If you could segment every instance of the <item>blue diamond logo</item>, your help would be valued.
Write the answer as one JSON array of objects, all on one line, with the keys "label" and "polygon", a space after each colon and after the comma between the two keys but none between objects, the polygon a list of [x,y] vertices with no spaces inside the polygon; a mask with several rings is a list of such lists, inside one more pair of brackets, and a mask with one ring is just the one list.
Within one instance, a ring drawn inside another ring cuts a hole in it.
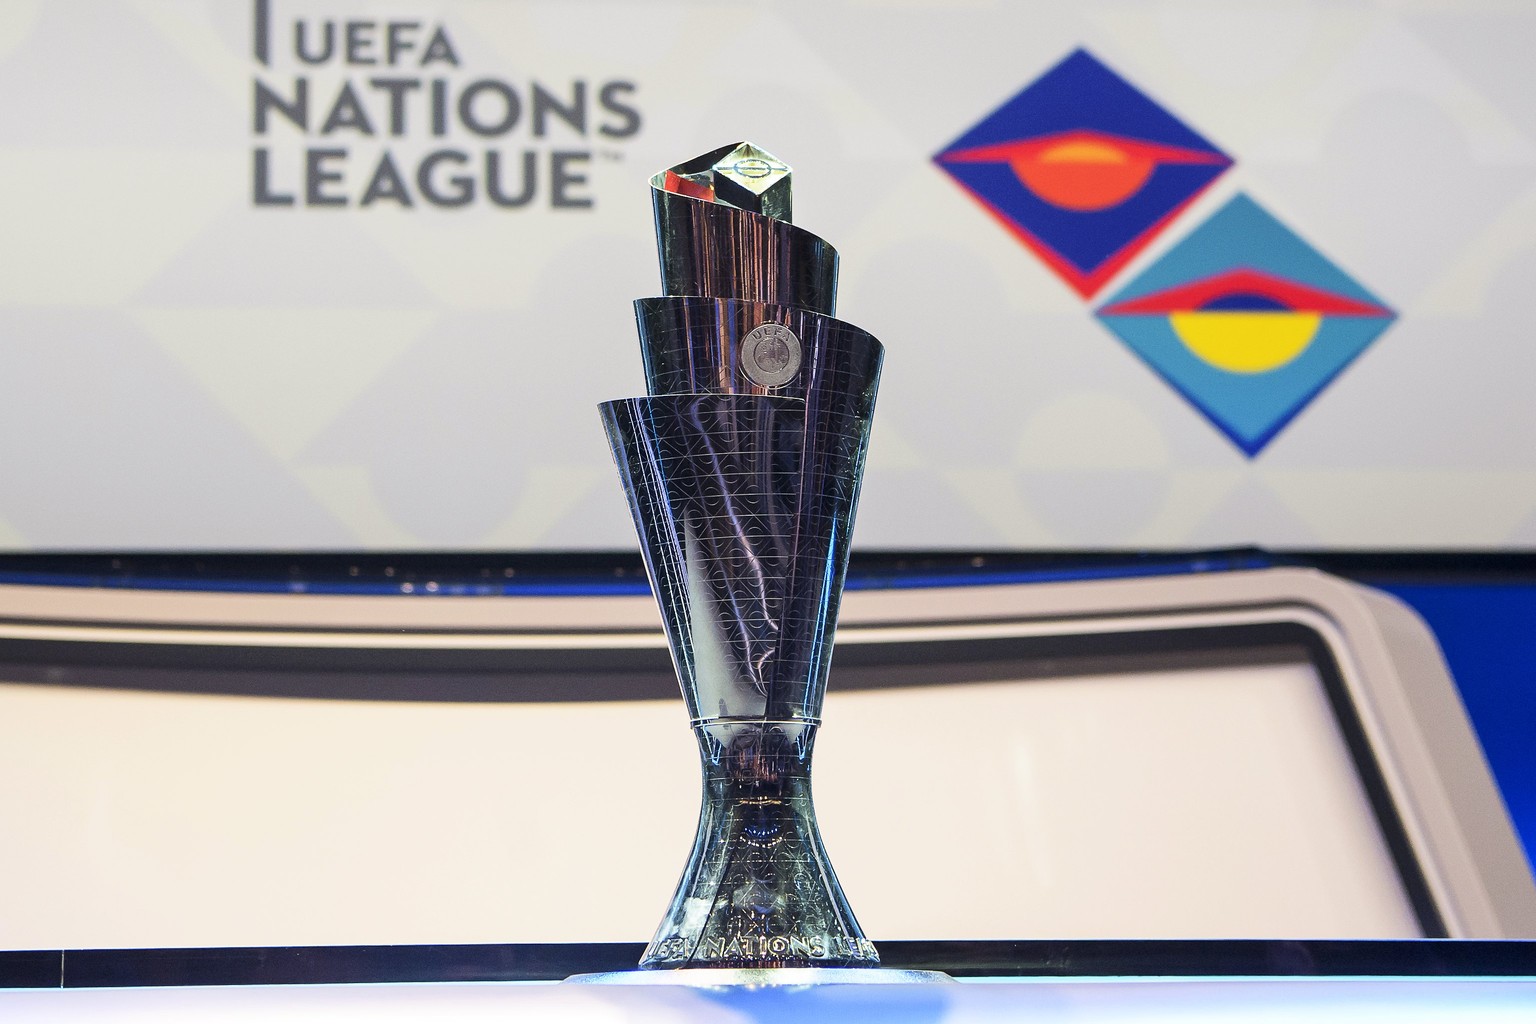
[{"label": "blue diamond logo", "polygon": [[1396,315],[1367,290],[1245,195],[1239,195],[1112,297],[1095,313],[1104,325],[1250,457],[1255,456],[1393,322]]}]

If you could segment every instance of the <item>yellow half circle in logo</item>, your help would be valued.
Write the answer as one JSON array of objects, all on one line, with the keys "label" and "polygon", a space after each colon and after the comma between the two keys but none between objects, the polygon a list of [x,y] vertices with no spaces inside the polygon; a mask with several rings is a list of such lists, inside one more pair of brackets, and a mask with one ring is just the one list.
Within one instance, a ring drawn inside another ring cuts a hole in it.
[{"label": "yellow half circle in logo", "polygon": [[1322,320],[1321,314],[1310,312],[1251,311],[1172,312],[1169,317],[1173,331],[1183,344],[1202,360],[1220,369],[1235,373],[1255,374],[1281,368],[1301,354],[1316,335]]}]

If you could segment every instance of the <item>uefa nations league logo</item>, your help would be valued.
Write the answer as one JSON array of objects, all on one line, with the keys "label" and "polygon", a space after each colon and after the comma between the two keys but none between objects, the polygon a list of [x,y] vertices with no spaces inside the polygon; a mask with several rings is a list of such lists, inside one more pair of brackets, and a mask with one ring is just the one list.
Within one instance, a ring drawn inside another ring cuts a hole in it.
[{"label": "uefa nations league logo", "polygon": [[[1367,290],[1247,196],[1239,194],[1096,309],[1098,320],[1250,458],[1259,452],[1391,324],[1396,315]],[[937,154],[934,160],[992,216],[1086,300],[1096,295],[1232,165],[1232,159],[1084,50],[1075,51]]]},{"label": "uefa nations league logo", "polygon": [[637,135],[642,124],[635,83],[621,78],[548,81],[512,78],[471,66],[451,26],[433,16],[434,5],[423,5],[420,13],[392,4],[376,15],[353,3],[349,15],[315,9],[317,5],[253,0],[253,55],[251,201],[255,207],[426,210],[480,205],[508,211],[534,207],[577,210],[594,207],[590,170],[593,159],[621,160],[623,144]]}]

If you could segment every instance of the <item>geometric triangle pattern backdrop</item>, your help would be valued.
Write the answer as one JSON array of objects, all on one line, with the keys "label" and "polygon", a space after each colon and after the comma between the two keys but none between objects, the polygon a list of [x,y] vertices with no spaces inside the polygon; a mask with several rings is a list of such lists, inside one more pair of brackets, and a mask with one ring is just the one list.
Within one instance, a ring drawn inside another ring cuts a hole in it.
[{"label": "geometric triangle pattern backdrop", "polygon": [[[854,286],[845,305],[891,346],[856,543],[880,547],[1536,547],[1536,356],[1525,313],[1536,268],[1536,124],[1520,42],[1536,31],[1536,11],[1509,5],[1319,5],[1302,20],[1284,0],[1225,5],[1220,18],[1193,4],[992,4],[953,18],[933,4],[820,5],[815,19],[759,18],[752,27],[797,101],[776,89],[705,90],[665,53],[622,44],[665,18],[679,47],[725,67],[737,25],[696,17],[690,0],[606,6],[598,39],[579,5],[542,4],[531,33],[526,6],[465,0],[362,0],[0,0],[0,456],[0,549],[576,549],[629,547],[634,539],[592,409],[633,384],[628,300],[656,288],[646,175],[741,130],[797,164],[805,182],[805,225],[844,247]],[[416,205],[361,201],[386,151]],[[266,107],[267,131],[253,119],[258,80],[293,104],[307,81],[307,116]],[[270,185],[296,206],[255,204],[253,151],[270,149]],[[441,195],[474,186],[472,203],[439,207],[423,199],[421,167],[441,151],[427,174]],[[422,65],[423,45],[440,26],[460,60]],[[534,200],[504,207],[487,193],[493,153],[504,199],[530,181]],[[348,208],[308,207],[309,186],[349,198]],[[371,126],[334,114],[344,95],[366,106]],[[260,9],[269,12],[270,64],[255,54]],[[416,45],[390,64],[389,19]],[[555,206],[559,166],[569,200],[591,206]]]}]

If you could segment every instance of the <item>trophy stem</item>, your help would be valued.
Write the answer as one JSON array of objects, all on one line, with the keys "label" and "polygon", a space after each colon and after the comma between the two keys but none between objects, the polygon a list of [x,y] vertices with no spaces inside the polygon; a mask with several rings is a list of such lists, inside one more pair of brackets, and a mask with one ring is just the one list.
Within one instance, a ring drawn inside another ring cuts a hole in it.
[{"label": "trophy stem", "polygon": [[811,754],[816,728],[814,720],[715,719],[695,722],[703,769],[703,796],[699,825],[692,853],[668,913],[640,963],[643,968],[711,967],[750,968],[874,966],[879,956],[859,928],[828,861],[816,823],[810,787]]}]

